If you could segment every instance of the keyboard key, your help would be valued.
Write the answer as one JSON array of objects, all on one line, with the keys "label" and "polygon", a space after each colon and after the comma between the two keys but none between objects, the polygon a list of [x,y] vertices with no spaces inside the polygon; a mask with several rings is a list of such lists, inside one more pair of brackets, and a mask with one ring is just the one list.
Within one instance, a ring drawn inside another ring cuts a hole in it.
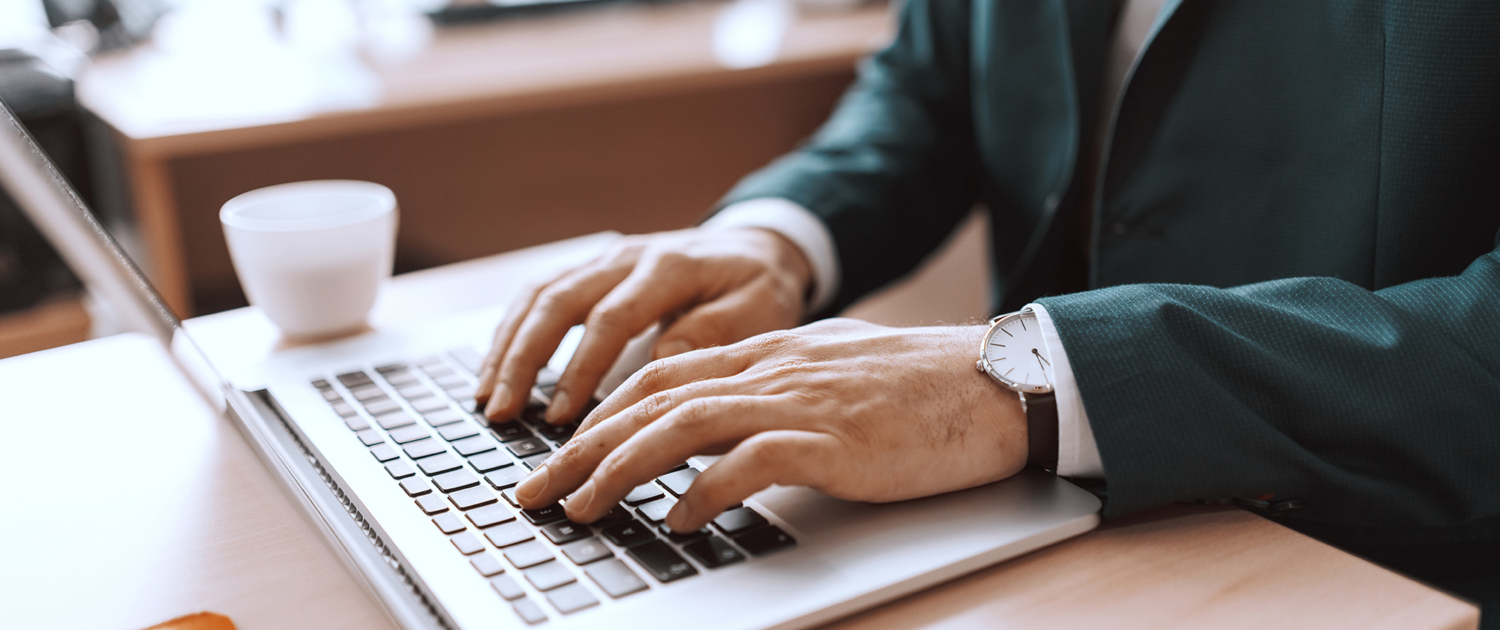
[{"label": "keyboard key", "polygon": [[665,495],[662,488],[653,483],[648,483],[637,487],[633,490],[625,497],[624,502],[631,506],[637,506],[641,504],[661,498]]},{"label": "keyboard key", "polygon": [[602,542],[596,538],[589,538],[575,541],[561,547],[564,556],[576,565],[583,565],[613,557],[612,551]]},{"label": "keyboard key", "polygon": [[507,575],[499,575],[489,580],[492,586],[500,596],[508,600],[515,600],[525,596],[525,591],[520,585]]},{"label": "keyboard key", "polygon": [[451,454],[446,452],[439,455],[423,459],[417,462],[418,466],[424,474],[431,476],[437,475],[461,468],[463,462]]},{"label": "keyboard key", "polygon": [[549,452],[551,448],[539,439],[532,437],[513,441],[506,443],[507,449],[518,458],[522,458],[536,454]]},{"label": "keyboard key", "polygon": [[485,475],[485,480],[493,487],[498,490],[510,488],[518,484],[520,480],[524,479],[527,473],[522,467],[516,466],[509,466],[489,473]]},{"label": "keyboard key", "polygon": [[398,458],[399,454],[391,444],[383,443],[370,448],[370,453],[380,462],[386,462]]},{"label": "keyboard key", "polygon": [[534,470],[549,459],[553,453],[547,452],[520,459],[520,464],[529,471]]},{"label": "keyboard key", "polygon": [[368,384],[372,381],[370,377],[361,371],[339,374],[336,378],[346,387],[353,388]]},{"label": "keyboard key", "polygon": [[383,428],[389,431],[400,428],[410,426],[415,424],[415,419],[410,415],[403,411],[398,410],[375,416],[375,422]]},{"label": "keyboard key", "polygon": [[794,546],[796,541],[783,531],[774,526],[768,526],[734,537],[734,541],[742,547],[753,556],[764,556]]},{"label": "keyboard key", "polygon": [[545,400],[537,401],[534,396],[534,400],[523,409],[520,415],[520,420],[529,425],[535,427],[543,426],[547,424],[545,420],[546,406]]},{"label": "keyboard key", "polygon": [[481,482],[476,476],[466,470],[461,469],[451,472],[442,474],[437,476],[432,479],[433,483],[443,492],[448,493],[476,486]]},{"label": "keyboard key", "polygon": [[370,427],[369,423],[362,417],[357,415],[355,415],[344,418],[344,422],[350,430],[358,432],[368,430]]},{"label": "keyboard key", "polygon": [[655,540],[630,548],[626,551],[648,572],[659,581],[668,582],[697,574],[697,570],[666,543],[659,540]]},{"label": "keyboard key", "polygon": [[559,381],[561,377],[561,373],[549,367],[543,367],[537,374],[535,383],[539,386],[544,386],[551,387],[556,385]]},{"label": "keyboard key", "polygon": [[547,617],[538,604],[529,599],[523,599],[513,604],[513,608],[517,615],[521,617],[526,623],[533,625],[547,621]]},{"label": "keyboard key", "polygon": [[451,372],[444,376],[434,378],[434,383],[446,390],[466,386],[470,384],[469,378],[455,373]]},{"label": "keyboard key", "polygon": [[354,407],[348,403],[338,402],[332,405],[333,410],[340,416],[345,418],[357,415],[357,413]]},{"label": "keyboard key", "polygon": [[458,491],[449,495],[449,499],[459,510],[466,510],[497,502],[493,492],[483,487],[472,487],[467,489]]},{"label": "keyboard key", "polygon": [[658,525],[657,532],[668,541],[678,545],[682,545],[710,535],[709,531],[706,527],[695,531],[686,533],[678,533],[670,529],[664,522]]},{"label": "keyboard key", "polygon": [[389,433],[390,438],[398,444],[405,444],[430,437],[428,431],[423,427],[415,425],[411,425],[394,430]]},{"label": "keyboard key", "polygon": [[499,549],[531,540],[535,537],[529,528],[518,522],[512,521],[484,531],[484,535]]},{"label": "keyboard key", "polygon": [[473,456],[468,459],[469,464],[478,472],[485,473],[507,467],[512,465],[512,460],[506,455],[498,451],[490,451]]},{"label": "keyboard key", "polygon": [[718,536],[713,536],[685,545],[682,550],[708,568],[713,569],[739,562],[744,559],[743,555]]},{"label": "keyboard key", "polygon": [[386,392],[379,387],[373,384],[351,388],[351,393],[355,400],[362,402],[371,400],[387,396]]},{"label": "keyboard key", "polygon": [[537,428],[537,432],[543,437],[559,444],[566,443],[575,433],[579,426],[573,422],[560,425],[545,425]]},{"label": "keyboard key", "polygon": [[478,435],[451,443],[460,455],[467,457],[476,454],[497,449],[497,443],[492,437],[485,435]]},{"label": "keyboard key", "polygon": [[617,525],[604,529],[601,534],[611,542],[619,546],[628,548],[656,540],[656,537],[649,528],[642,524],[632,520],[631,522]]},{"label": "keyboard key", "polygon": [[471,422],[465,421],[463,422],[455,423],[444,426],[439,429],[439,435],[449,441],[454,441],[475,436],[480,434],[480,429]]},{"label": "keyboard key", "polygon": [[414,497],[429,493],[432,490],[426,480],[418,477],[411,477],[400,482],[400,486],[408,495]]},{"label": "keyboard key", "polygon": [[668,473],[675,472],[689,468],[689,466],[685,461],[676,465],[668,471]]},{"label": "keyboard key", "polygon": [[451,534],[465,530],[466,526],[456,515],[449,513],[444,513],[437,516],[430,520],[445,534]]},{"label": "keyboard key", "polygon": [[[433,426],[438,426],[446,422],[434,422],[430,416],[450,409],[448,402],[432,395],[428,397],[410,399],[409,402],[413,408],[424,415]],[[447,421],[451,422],[462,418],[457,417]]]},{"label": "keyboard key", "polygon": [[419,459],[445,452],[446,450],[443,444],[434,439],[429,438],[408,444],[403,447],[403,451],[412,459]]},{"label": "keyboard key", "polygon": [[448,355],[457,362],[459,366],[463,368],[469,373],[477,376],[482,368],[484,356],[471,347],[462,347],[449,350]]},{"label": "keyboard key", "polygon": [[484,550],[484,544],[470,533],[464,532],[451,537],[450,540],[459,551],[465,555],[472,555],[480,552]]},{"label": "keyboard key", "polygon": [[395,479],[403,479],[415,475],[415,471],[407,462],[399,459],[385,464],[386,471]]},{"label": "keyboard key", "polygon": [[503,565],[492,554],[484,553],[470,559],[471,564],[483,577],[491,577],[504,572]]},{"label": "keyboard key", "polygon": [[514,494],[515,490],[514,486],[501,491],[501,494],[505,501],[513,507],[520,509],[520,505]]},{"label": "keyboard key", "polygon": [[548,562],[554,559],[552,554],[546,546],[534,540],[506,547],[503,552],[507,559],[518,568],[523,569],[538,565],[544,562]]},{"label": "keyboard key", "polygon": [[681,470],[664,475],[657,479],[659,483],[675,496],[680,497],[685,493],[694,480],[700,473],[691,468]]},{"label": "keyboard key", "polygon": [[319,389],[320,393],[326,402],[335,403],[339,402],[343,400],[342,396],[337,391],[330,388],[325,389]]},{"label": "keyboard key", "polygon": [[516,421],[510,421],[490,426],[491,430],[498,439],[505,442],[532,437],[531,432],[523,425]]},{"label": "keyboard key", "polygon": [[558,562],[547,562],[524,571],[525,578],[538,590],[546,591],[575,582],[576,578],[566,566]]},{"label": "keyboard key", "polygon": [[676,500],[668,497],[644,504],[637,508],[637,512],[645,519],[654,525],[659,523],[664,520],[667,514],[675,504]]},{"label": "keyboard key", "polygon": [[424,371],[431,377],[435,379],[454,374],[454,370],[451,368],[438,357],[432,357],[426,362],[420,364]]},{"label": "keyboard key", "polygon": [[477,388],[473,385],[465,385],[460,387],[450,388],[446,390],[449,396],[455,400],[460,402],[462,406],[469,407],[468,401],[472,400],[477,392]]},{"label": "keyboard key", "polygon": [[397,388],[397,394],[401,397],[409,400],[421,398],[433,395],[432,391],[422,384],[413,382],[401,386]]},{"label": "keyboard key", "polygon": [[403,370],[407,367],[405,363],[396,362],[375,367],[375,371],[383,375],[389,373]]},{"label": "keyboard key", "polygon": [[429,494],[417,498],[415,501],[424,514],[431,515],[445,512],[449,509],[441,496]]},{"label": "keyboard key", "polygon": [[494,504],[469,511],[466,516],[477,528],[484,529],[502,523],[514,521],[516,517],[510,510],[499,504]]},{"label": "keyboard key", "polygon": [[624,562],[616,559],[590,566],[585,568],[585,572],[605,593],[614,598],[618,598],[647,589],[647,584],[634,573]]},{"label": "keyboard key", "polygon": [[331,388],[331,384],[324,379],[314,379],[311,383],[312,386],[320,390],[327,390]]},{"label": "keyboard key", "polygon": [[372,415],[380,415],[400,410],[400,404],[390,398],[382,398],[366,402],[364,405],[366,411]]},{"label": "keyboard key", "polygon": [[534,525],[540,526],[566,519],[566,515],[562,506],[557,503],[556,503],[536,509],[523,509],[522,514],[526,519]]},{"label": "keyboard key", "polygon": [[600,528],[608,527],[632,521],[632,517],[628,509],[617,505],[602,517],[593,523],[594,526]]},{"label": "keyboard key", "polygon": [[389,384],[400,387],[417,382],[417,377],[408,370],[400,370],[384,374],[385,379]]},{"label": "keyboard key", "polygon": [[591,533],[588,526],[565,520],[548,524],[541,528],[545,537],[555,544],[561,545],[588,537]]},{"label": "keyboard key", "polygon": [[384,441],[384,438],[376,431],[367,428],[359,431],[356,435],[365,446],[373,446]]},{"label": "keyboard key", "polygon": [[753,529],[767,524],[766,519],[751,509],[742,507],[725,511],[713,520],[714,526],[726,534],[733,535]]},{"label": "keyboard key", "polygon": [[598,604],[598,600],[582,585],[574,583],[544,593],[554,607],[564,614],[569,614]]}]

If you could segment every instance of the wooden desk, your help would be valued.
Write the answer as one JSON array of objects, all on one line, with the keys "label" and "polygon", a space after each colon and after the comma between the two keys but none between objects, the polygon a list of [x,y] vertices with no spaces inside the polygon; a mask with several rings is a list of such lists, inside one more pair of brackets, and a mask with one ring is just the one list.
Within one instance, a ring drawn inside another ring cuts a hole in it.
[{"label": "wooden desk", "polygon": [[[1313,627],[1466,629],[1477,627],[1477,608],[1246,512],[1235,509],[1171,506],[1108,525],[1094,532],[866,612],[832,625],[846,629],[945,628],[1222,628]],[[512,290],[525,279],[586,258],[614,236],[603,234],[397,277],[372,317],[375,328],[398,328],[461,309],[488,308],[508,300]],[[276,599],[286,592],[260,579],[263,572],[286,573],[290,563],[328,574],[328,556],[310,530],[279,525],[274,540],[253,529],[267,524],[264,517],[222,531],[208,550],[217,555],[197,561],[196,565],[239,566],[238,570],[221,569],[212,576],[242,596],[231,599],[208,587],[195,587],[193,594],[239,607],[218,609],[227,614],[287,615],[282,619],[295,619],[295,608]],[[247,365],[283,349],[274,329],[257,311],[247,309],[201,317],[189,323],[196,339],[212,357],[236,356]],[[348,605],[359,597],[351,580],[343,578],[317,595]],[[178,608],[156,607],[160,618],[196,610],[174,593],[161,596]],[[217,479],[216,465],[253,466],[242,461],[224,465],[202,457],[197,478]],[[277,555],[271,559],[258,558],[259,546],[273,540]],[[0,383],[8,373],[19,372],[20,360],[0,364]],[[318,620],[344,621],[331,612],[320,610]],[[278,503],[273,513],[285,515],[289,508]]]},{"label": "wooden desk", "polygon": [[736,6],[721,1],[606,7],[559,16],[440,29],[414,52],[393,56],[367,46],[335,53],[318,53],[273,41],[183,51],[160,45],[101,60],[78,80],[79,101],[112,129],[120,150],[149,273],[170,304],[181,313],[210,312],[240,299],[217,219],[219,205],[239,192],[280,182],[326,178],[366,179],[394,189],[404,214],[396,265],[407,270],[445,264],[601,230],[653,231],[689,225],[739,178],[787,150],[818,126],[853,76],[854,62],[889,38],[890,18],[883,4],[845,12],[793,15],[783,30],[749,35],[768,39],[772,55],[748,64],[724,54],[724,41],[740,41],[723,19]]}]

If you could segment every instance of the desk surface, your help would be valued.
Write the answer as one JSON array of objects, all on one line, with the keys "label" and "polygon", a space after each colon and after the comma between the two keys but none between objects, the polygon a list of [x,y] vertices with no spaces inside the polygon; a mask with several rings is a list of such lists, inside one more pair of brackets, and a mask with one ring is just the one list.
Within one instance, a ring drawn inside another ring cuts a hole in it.
[{"label": "desk surface", "polygon": [[[279,490],[231,423],[212,414],[158,348],[140,336],[120,336],[0,361],[0,424],[11,447],[0,465],[2,478],[42,482],[13,483],[7,509],[0,512],[0,618],[17,627],[141,628],[180,615],[206,610],[226,614],[244,628],[388,628],[292,502]],[[1472,606],[1241,510],[1172,506],[1109,524],[1099,530],[834,623],[838,628],[1210,628],[1320,627],[1464,629],[1477,627],[1478,610]],[[595,236],[396,278],[372,321],[378,327],[403,325],[435,313],[502,302],[518,281],[589,254],[610,237]],[[277,352],[283,346],[255,310],[243,310],[195,320],[193,327],[211,354],[239,345],[246,352]]]}]

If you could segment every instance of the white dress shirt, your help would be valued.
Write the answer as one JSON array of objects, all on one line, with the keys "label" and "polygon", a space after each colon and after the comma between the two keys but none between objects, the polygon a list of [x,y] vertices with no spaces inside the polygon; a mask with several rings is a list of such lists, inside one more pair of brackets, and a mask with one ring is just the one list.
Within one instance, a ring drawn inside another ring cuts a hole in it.
[{"label": "white dress shirt", "polygon": [[[835,244],[823,222],[805,208],[789,200],[778,198],[763,198],[739,202],[726,207],[701,226],[706,229],[753,227],[772,230],[786,237],[800,249],[810,263],[814,287],[810,301],[810,311],[819,311],[830,303],[837,291],[841,276]],[[1103,465],[1070,363],[1049,313],[1040,303],[1026,305],[1035,312],[1042,331],[1046,350],[1054,369],[1054,388],[1059,424],[1058,474],[1067,477],[1104,477]],[[1164,0],[1124,0],[1107,61],[1104,93],[1113,98],[1100,110],[1108,116],[1131,68],[1144,50],[1149,33],[1159,17]]]}]

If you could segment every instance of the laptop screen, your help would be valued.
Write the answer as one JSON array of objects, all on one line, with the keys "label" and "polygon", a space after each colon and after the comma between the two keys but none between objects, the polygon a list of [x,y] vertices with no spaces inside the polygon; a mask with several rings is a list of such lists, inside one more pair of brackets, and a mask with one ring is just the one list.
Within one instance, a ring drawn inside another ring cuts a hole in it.
[{"label": "laptop screen", "polygon": [[48,240],[94,295],[105,302],[125,328],[150,335],[163,344],[203,393],[222,410],[224,381],[201,352],[186,336],[180,323],[134,261],[129,257],[27,131],[8,104],[0,99],[0,184],[22,211]]}]

